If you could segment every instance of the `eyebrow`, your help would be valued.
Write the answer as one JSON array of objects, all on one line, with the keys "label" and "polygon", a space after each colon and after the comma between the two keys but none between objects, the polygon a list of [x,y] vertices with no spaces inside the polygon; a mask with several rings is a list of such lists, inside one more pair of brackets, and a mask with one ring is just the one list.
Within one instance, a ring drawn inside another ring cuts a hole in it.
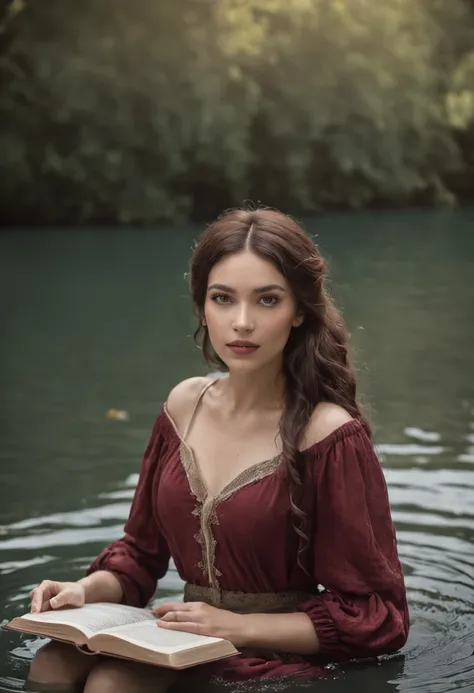
[{"label": "eyebrow", "polygon": [[[270,284],[254,289],[254,293],[259,294],[268,292],[274,290],[278,290],[283,292],[287,291],[283,287],[277,284]],[[226,285],[220,284],[214,284],[209,286],[208,290],[219,290],[234,294],[236,293],[236,290]]]}]

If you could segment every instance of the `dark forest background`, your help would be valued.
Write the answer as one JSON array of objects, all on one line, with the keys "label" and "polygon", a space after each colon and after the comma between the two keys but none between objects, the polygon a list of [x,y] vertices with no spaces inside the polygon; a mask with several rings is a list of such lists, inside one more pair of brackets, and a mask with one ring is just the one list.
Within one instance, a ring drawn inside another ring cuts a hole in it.
[{"label": "dark forest background", "polygon": [[0,64],[0,213],[7,224],[150,224],[212,217],[224,208],[249,198],[290,211],[311,214],[319,211],[465,204],[474,199],[474,1],[464,0],[116,0],[5,0],[1,3]]}]

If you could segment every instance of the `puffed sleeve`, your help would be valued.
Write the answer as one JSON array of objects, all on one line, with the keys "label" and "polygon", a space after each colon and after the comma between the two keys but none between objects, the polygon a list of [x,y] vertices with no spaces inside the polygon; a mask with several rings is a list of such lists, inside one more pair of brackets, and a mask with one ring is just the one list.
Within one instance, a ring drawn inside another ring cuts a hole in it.
[{"label": "puffed sleeve", "polygon": [[387,489],[382,469],[371,442],[361,422],[355,419],[333,433],[330,446],[313,463],[316,492],[315,498],[312,553],[313,574],[317,584],[326,589],[298,608],[310,617],[320,642],[320,653],[333,661],[364,657],[371,657],[396,651],[405,644],[408,636],[409,618],[403,573],[398,556],[395,533],[391,517]]},{"label": "puffed sleeve", "polygon": [[111,544],[101,553],[87,570],[87,576],[98,570],[106,570],[112,572],[118,579],[123,590],[123,604],[145,607],[155,592],[157,583],[167,572],[170,556],[168,546],[156,519],[153,499],[159,473],[161,455],[164,443],[164,414],[162,410],[157,418],[143,456],[138,481],[127,522],[124,529],[124,536]]}]

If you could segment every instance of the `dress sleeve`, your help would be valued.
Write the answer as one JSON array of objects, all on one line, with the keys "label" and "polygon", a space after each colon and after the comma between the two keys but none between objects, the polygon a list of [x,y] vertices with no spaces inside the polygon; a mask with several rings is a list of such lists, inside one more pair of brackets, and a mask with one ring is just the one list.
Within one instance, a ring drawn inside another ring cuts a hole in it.
[{"label": "dress sleeve", "polygon": [[310,617],[320,642],[320,653],[334,661],[363,657],[371,657],[396,651],[406,643],[409,627],[409,618],[403,573],[398,556],[394,527],[392,522],[386,484],[379,460],[361,422],[353,420],[334,433],[334,439],[327,451],[314,461],[314,475],[316,487],[316,497],[313,515],[312,570],[317,584],[326,589],[318,595],[298,607]]},{"label": "dress sleeve", "polygon": [[155,518],[153,498],[159,472],[159,463],[163,445],[164,414],[162,410],[157,418],[143,456],[138,482],[134,495],[129,516],[124,531],[124,536],[111,544],[99,555],[88,569],[87,575],[99,570],[111,571],[118,579],[123,591],[123,604],[144,607],[155,593],[157,583],[167,572],[170,556],[168,545]]}]

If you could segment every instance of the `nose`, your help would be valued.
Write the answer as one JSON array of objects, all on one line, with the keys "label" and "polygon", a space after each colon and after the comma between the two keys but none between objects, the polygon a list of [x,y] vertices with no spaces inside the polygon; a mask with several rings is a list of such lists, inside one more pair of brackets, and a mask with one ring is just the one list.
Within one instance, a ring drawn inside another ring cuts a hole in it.
[{"label": "nose", "polygon": [[248,333],[254,331],[254,322],[249,310],[249,307],[242,304],[237,307],[232,326],[235,332],[240,333]]}]

